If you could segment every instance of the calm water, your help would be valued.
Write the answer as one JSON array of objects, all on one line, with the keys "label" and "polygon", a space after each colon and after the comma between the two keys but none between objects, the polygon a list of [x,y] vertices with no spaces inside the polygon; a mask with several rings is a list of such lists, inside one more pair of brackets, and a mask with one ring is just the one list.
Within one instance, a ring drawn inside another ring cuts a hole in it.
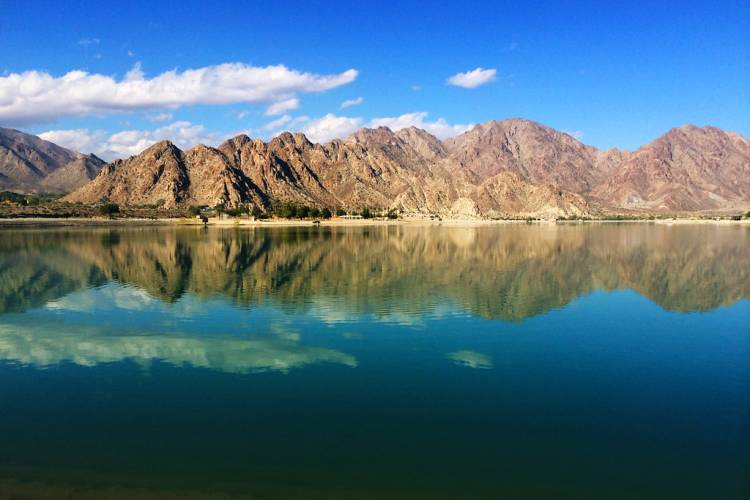
[{"label": "calm water", "polygon": [[245,229],[166,228],[0,230],[0,498],[183,498],[189,491],[193,498],[750,498],[750,227],[629,224],[545,225],[467,227],[419,226]]}]

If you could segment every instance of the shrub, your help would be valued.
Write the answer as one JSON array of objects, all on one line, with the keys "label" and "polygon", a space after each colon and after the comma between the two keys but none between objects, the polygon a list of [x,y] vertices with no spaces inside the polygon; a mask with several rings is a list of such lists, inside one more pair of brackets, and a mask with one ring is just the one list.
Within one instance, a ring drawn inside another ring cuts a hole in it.
[{"label": "shrub", "polygon": [[98,210],[101,215],[110,216],[110,217],[120,212],[119,204],[112,203],[108,202],[103,204],[99,206]]},{"label": "shrub", "polygon": [[263,210],[259,207],[254,205],[251,210],[250,214],[257,219],[263,218],[264,214]]}]

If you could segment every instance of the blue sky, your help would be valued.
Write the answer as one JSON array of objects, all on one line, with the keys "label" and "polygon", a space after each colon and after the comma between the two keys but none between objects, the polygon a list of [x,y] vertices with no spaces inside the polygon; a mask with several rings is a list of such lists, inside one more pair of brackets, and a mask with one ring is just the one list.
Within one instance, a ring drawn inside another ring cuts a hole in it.
[{"label": "blue sky", "polygon": [[750,137],[750,2],[671,2],[409,2],[122,2],[108,6],[101,2],[36,2],[4,0],[0,20],[0,124],[39,134],[67,146],[112,158],[133,153],[155,139],[170,138],[185,148],[197,141],[216,142],[239,132],[268,139],[282,129],[302,130],[318,141],[346,134],[359,126],[388,125],[396,128],[414,124],[444,137],[463,131],[472,124],[511,117],[529,118],[578,136],[583,142],[599,147],[634,148],[681,124],[715,125]]}]

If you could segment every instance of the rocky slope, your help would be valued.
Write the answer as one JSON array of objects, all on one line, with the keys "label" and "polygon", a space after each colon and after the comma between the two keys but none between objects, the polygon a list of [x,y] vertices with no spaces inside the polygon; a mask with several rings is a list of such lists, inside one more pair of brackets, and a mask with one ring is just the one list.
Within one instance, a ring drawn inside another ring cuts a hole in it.
[{"label": "rocky slope", "polygon": [[95,177],[105,163],[94,155],[83,155],[61,147],[32,135],[26,134],[12,129],[0,128],[0,192],[5,190],[23,193],[52,192],[70,192],[82,186]]},{"label": "rocky slope", "polygon": [[729,133],[714,127],[701,128],[689,125],[674,129],[631,154],[625,154],[613,175],[594,189],[593,194],[600,199],[607,200],[614,206],[659,211],[693,211],[709,209],[746,208],[750,203],[750,141],[734,133]]},{"label": "rocky slope", "polygon": [[214,148],[198,146],[184,153],[168,142],[160,142],[136,156],[107,165],[95,180],[70,195],[67,200],[91,203],[106,199],[122,204],[161,204],[166,207],[223,203],[228,205],[251,204],[266,207],[289,203],[353,210],[370,209],[396,209],[405,214],[436,214],[447,217],[556,217],[568,215],[591,215],[605,210],[688,211],[743,208],[750,205],[750,143],[740,136],[713,128],[681,127],[634,152],[613,150],[601,151],[583,144],[571,136],[526,119],[491,121],[443,142],[423,130],[409,128],[394,132],[387,128],[362,129],[345,139],[314,145],[303,134],[286,132],[267,142],[239,135]]}]

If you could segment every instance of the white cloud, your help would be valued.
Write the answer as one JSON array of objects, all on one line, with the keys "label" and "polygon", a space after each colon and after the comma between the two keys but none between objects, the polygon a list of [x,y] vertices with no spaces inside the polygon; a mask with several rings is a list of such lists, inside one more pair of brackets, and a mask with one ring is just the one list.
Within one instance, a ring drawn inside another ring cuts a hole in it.
[{"label": "white cloud", "polygon": [[330,113],[318,119],[314,120],[307,123],[303,130],[306,135],[312,142],[323,143],[331,140],[335,138],[343,138],[360,128],[363,122],[362,118],[356,117],[356,118],[337,116]]},{"label": "white cloud", "polygon": [[160,123],[170,121],[174,118],[172,113],[156,113],[158,114],[149,115],[145,118],[148,120],[155,123]]},{"label": "white cloud", "polygon": [[[364,126],[372,128],[383,126],[395,131],[410,127],[416,127],[425,130],[439,138],[443,139],[457,135],[471,129],[475,124],[449,124],[443,117],[433,121],[426,120],[428,112],[413,112],[394,117],[383,117],[375,118],[366,123],[362,117],[349,117],[337,116],[330,113],[320,118],[306,122],[302,130],[311,141],[321,143],[327,142],[333,139],[342,139]],[[301,117],[286,121],[281,125],[286,125],[290,130],[300,122]],[[266,130],[275,129],[268,124]]]},{"label": "white cloud", "polygon": [[343,101],[340,106],[340,109],[344,109],[360,105],[364,102],[364,98],[360,96],[354,99],[351,99]]},{"label": "white cloud", "polygon": [[92,132],[86,129],[71,129],[69,130],[53,130],[38,134],[39,137],[63,147],[79,152],[89,153],[94,152],[99,150],[103,134],[102,132]]},{"label": "white cloud", "polygon": [[[204,126],[186,121],[178,121],[152,130],[126,130],[111,135],[103,131],[86,129],[52,130],[39,134],[41,138],[79,152],[95,154],[108,161],[137,154],[158,141],[169,140],[183,150],[199,144],[216,145],[236,133],[228,135],[210,132]],[[294,117],[286,114],[262,126],[258,131],[267,132],[269,137],[277,136],[283,130],[301,130],[313,142],[324,143],[337,138],[344,138],[364,126],[375,128],[381,126],[386,126],[395,131],[412,126],[425,130],[441,139],[457,135],[470,129],[474,124],[451,124],[442,118],[432,121],[427,120],[428,112],[413,112],[394,117],[380,117],[367,122],[361,117],[346,117],[329,114],[314,120],[305,115]]]},{"label": "white cloud", "polygon": [[134,57],[135,55],[135,53],[133,51],[129,50],[127,52],[128,57]]},{"label": "white cloud", "polygon": [[585,133],[579,130],[574,131],[564,130],[561,132],[563,132],[569,135],[579,141],[581,141]]},{"label": "white cloud", "polygon": [[459,73],[448,78],[446,83],[455,86],[472,89],[488,83],[494,80],[496,76],[496,69],[484,69],[480,67],[463,73]]},{"label": "white cloud", "polygon": [[370,121],[368,126],[374,128],[384,126],[396,131],[413,126],[424,130],[441,139],[443,139],[457,135],[466,131],[472,128],[475,124],[458,124],[450,125],[443,117],[431,122],[425,120],[428,114],[427,112],[414,112],[405,114],[395,117],[386,117],[376,118]]},{"label": "white cloud", "polygon": [[322,75],[297,71],[282,65],[259,67],[238,63],[228,63],[178,72],[174,69],[148,79],[138,64],[119,81],[110,76],[75,70],[58,77],[42,71],[28,71],[0,77],[0,121],[11,124],[26,124],[49,121],[68,116],[78,116],[122,111],[177,107],[198,104],[219,105],[236,103],[289,102],[299,93],[322,92],[351,82],[357,77],[358,71],[351,69],[338,74]]},{"label": "white cloud", "polygon": [[287,99],[275,102],[268,107],[265,112],[265,116],[273,116],[282,114],[288,111],[297,109],[299,106],[299,99],[295,98]]},{"label": "white cloud", "polygon": [[411,88],[411,90],[417,92],[422,90],[422,87],[419,85],[412,85]]},{"label": "white cloud", "polygon": [[292,116],[286,114],[270,122],[269,122],[263,126],[263,130],[269,131],[272,130],[277,129],[292,121]]},{"label": "white cloud", "polygon": [[128,130],[109,135],[102,131],[91,131],[87,129],[61,130],[53,130],[39,134],[41,138],[76,151],[87,153],[93,153],[108,161],[131,156],[139,153],[156,142],[163,140],[169,140],[182,149],[187,149],[197,144],[204,144],[215,145],[226,138],[218,134],[208,132],[204,126],[184,121],[178,121],[171,124],[152,130]]}]

